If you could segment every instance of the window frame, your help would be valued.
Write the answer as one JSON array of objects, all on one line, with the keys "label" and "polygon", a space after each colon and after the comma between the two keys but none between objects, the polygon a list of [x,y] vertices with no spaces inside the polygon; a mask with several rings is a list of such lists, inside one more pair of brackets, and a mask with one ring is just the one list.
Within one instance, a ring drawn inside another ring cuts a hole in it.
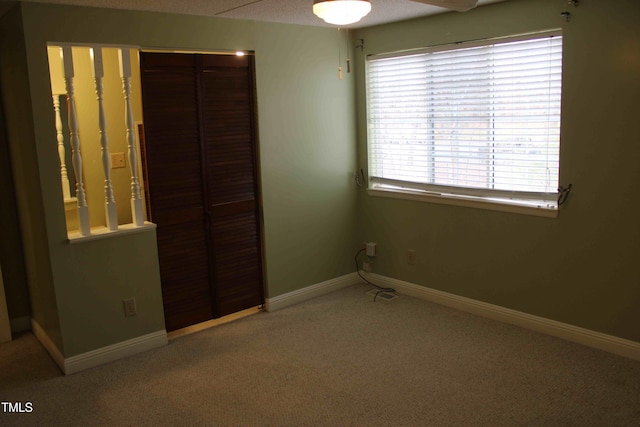
[{"label": "window frame", "polygon": [[[522,192],[517,193],[512,191],[442,185],[434,183],[421,183],[385,178],[379,178],[372,175],[372,168],[369,167],[367,191],[369,195],[414,200],[451,205],[463,206],[548,217],[556,217],[558,213],[557,198],[551,201],[551,195],[556,193],[528,193],[533,197],[529,198],[523,197]],[[372,141],[370,121],[369,66],[371,60],[375,60],[409,56],[427,53],[450,51],[507,43],[558,37],[562,38],[562,29],[553,29],[548,31],[529,33],[510,36],[477,40],[466,42],[452,43],[416,49],[368,55],[365,61],[366,121],[367,131],[367,156],[368,164],[372,165]],[[558,130],[558,186],[560,179],[560,154],[562,118],[562,87],[563,73],[561,68],[560,77],[560,122]],[[562,65],[563,52],[559,63]]]}]

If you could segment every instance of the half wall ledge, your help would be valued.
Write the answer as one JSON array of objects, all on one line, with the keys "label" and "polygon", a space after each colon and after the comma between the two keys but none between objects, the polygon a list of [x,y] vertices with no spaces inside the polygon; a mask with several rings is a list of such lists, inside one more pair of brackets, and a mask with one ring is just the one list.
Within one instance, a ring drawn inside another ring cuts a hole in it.
[{"label": "half wall ledge", "polygon": [[112,238],[135,233],[146,232],[154,229],[158,226],[154,223],[145,221],[143,225],[137,226],[132,223],[118,226],[118,229],[113,231],[106,227],[92,227],[90,235],[83,236],[79,231],[75,231],[68,234],[68,243],[73,244],[82,243],[95,240]]}]

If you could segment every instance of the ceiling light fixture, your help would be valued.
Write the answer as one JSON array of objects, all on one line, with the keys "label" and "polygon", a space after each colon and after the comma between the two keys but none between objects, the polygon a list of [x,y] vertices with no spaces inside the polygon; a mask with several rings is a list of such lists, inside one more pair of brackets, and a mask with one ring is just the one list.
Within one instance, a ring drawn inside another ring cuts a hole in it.
[{"label": "ceiling light fixture", "polygon": [[314,0],[313,9],[313,13],[329,24],[340,25],[348,25],[359,21],[371,11],[371,5],[369,1],[365,0]]}]

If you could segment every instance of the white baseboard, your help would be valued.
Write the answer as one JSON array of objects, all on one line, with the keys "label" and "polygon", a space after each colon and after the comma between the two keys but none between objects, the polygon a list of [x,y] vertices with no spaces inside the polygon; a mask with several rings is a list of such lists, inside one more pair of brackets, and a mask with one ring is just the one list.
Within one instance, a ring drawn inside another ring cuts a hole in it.
[{"label": "white baseboard", "polygon": [[302,302],[307,300],[357,283],[359,279],[356,273],[349,274],[332,279],[281,295],[271,298],[266,298],[265,303],[265,310],[270,312],[284,308],[288,306]]},{"label": "white baseboard", "polygon": [[63,357],[62,353],[49,337],[43,329],[33,318],[31,321],[32,330],[34,334],[49,353],[64,374],[67,375],[79,372],[86,369],[94,367],[165,345],[168,343],[166,329],[101,348],[85,353],[67,358]]},{"label": "white baseboard", "polygon": [[71,374],[123,358],[166,345],[168,342],[166,330],[161,330],[150,334],[131,339],[64,359],[64,371],[66,375]]},{"label": "white baseboard", "polygon": [[50,355],[54,361],[58,366],[64,374],[64,358],[62,353],[49,337],[42,327],[34,319],[30,319],[31,329],[33,333]]},{"label": "white baseboard", "polygon": [[362,273],[381,286],[394,288],[400,294],[404,294],[454,308],[463,311],[533,330],[580,344],[637,360],[640,360],[640,342],[632,341],[564,323],[483,302],[391,278],[371,273]]},{"label": "white baseboard", "polygon": [[31,319],[29,315],[21,317],[9,319],[10,323],[10,326],[12,333],[18,333],[25,332],[31,330]]}]

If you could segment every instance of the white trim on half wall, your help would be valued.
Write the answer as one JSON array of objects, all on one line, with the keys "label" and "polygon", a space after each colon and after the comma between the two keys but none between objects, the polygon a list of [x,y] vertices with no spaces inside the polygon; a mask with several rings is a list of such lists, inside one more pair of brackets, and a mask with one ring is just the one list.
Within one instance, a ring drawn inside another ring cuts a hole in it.
[{"label": "white trim on half wall", "polygon": [[123,358],[166,345],[168,342],[166,330],[161,330],[152,333],[131,339],[64,359],[64,373],[67,375]]},{"label": "white trim on half wall", "polygon": [[143,352],[166,345],[168,342],[166,330],[162,330],[104,347],[74,356],[65,359],[61,352],[36,321],[32,319],[31,321],[32,329],[34,334],[45,348],[63,373],[67,375],[79,372],[86,369],[94,367]]},{"label": "white trim on half wall", "polygon": [[31,329],[33,333],[47,351],[63,373],[64,373],[64,358],[59,348],[57,347],[44,330],[38,323],[35,319],[31,319]]}]

